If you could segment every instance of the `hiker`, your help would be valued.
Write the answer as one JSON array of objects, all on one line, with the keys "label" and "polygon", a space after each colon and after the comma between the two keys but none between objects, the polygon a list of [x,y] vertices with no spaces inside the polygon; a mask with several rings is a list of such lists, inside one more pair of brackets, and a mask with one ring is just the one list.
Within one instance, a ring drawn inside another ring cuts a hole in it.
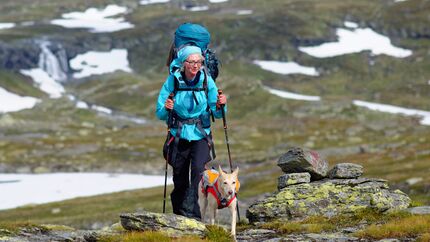
[{"label": "hiker", "polygon": [[[198,203],[198,185],[205,168],[205,164],[215,157],[214,148],[210,127],[211,112],[215,118],[222,118],[221,107],[226,111],[226,96],[218,93],[218,89],[213,79],[203,68],[204,58],[199,47],[190,45],[184,47],[178,51],[175,63],[178,67],[171,72],[162,87],[158,97],[156,114],[159,119],[167,121],[170,130],[163,149],[163,153],[167,161],[173,168],[173,178],[174,188],[171,194],[171,200],[174,214],[201,219]],[[169,98],[172,93],[175,97]]]}]

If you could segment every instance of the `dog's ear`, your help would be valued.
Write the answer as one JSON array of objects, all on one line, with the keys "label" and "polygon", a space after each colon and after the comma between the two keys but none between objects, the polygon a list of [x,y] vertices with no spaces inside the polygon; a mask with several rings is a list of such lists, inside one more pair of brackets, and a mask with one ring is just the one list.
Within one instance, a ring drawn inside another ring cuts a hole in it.
[{"label": "dog's ear", "polygon": [[232,174],[237,177],[238,176],[239,168],[240,167],[236,167],[236,169],[234,170]]},{"label": "dog's ear", "polygon": [[220,165],[219,164],[219,169],[218,170],[220,174],[221,175],[225,174],[224,173]]}]

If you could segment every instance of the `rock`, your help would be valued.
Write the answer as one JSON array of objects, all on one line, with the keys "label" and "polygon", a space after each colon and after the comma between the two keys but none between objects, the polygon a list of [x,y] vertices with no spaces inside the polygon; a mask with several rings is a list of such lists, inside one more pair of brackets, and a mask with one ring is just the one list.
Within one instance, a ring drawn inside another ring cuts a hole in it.
[{"label": "rock", "polygon": [[285,174],[281,175],[278,179],[278,189],[280,190],[290,185],[305,183],[309,183],[311,177],[309,173],[305,172],[306,173],[293,173]]},{"label": "rock", "polygon": [[318,153],[314,151],[304,150],[301,148],[296,147],[291,149],[286,153],[280,157],[278,161],[278,165],[282,170],[283,172],[288,173],[294,173],[309,172],[311,176],[312,180],[319,180],[325,177],[327,173],[328,169],[328,162],[320,157]]},{"label": "rock", "polygon": [[273,230],[263,229],[249,229],[237,234],[237,240],[240,241],[268,241],[273,238],[277,236],[277,232]]},{"label": "rock", "polygon": [[38,174],[49,173],[50,171],[50,169],[46,167],[42,166],[37,166],[39,167],[34,168],[33,173]]},{"label": "rock", "polygon": [[161,231],[173,237],[178,237],[186,235],[194,235],[203,236],[206,229],[205,224],[197,220],[173,214],[164,214],[148,212],[145,211],[141,213],[134,213],[122,214],[120,215],[121,223],[124,229],[128,230],[147,231]]},{"label": "rock", "polygon": [[430,206],[422,206],[420,207],[416,207],[408,208],[406,211],[412,214],[422,215],[426,214],[430,214]]},{"label": "rock", "polygon": [[424,179],[421,177],[415,177],[413,178],[408,179],[407,178],[406,183],[410,186],[414,185],[422,181]]},{"label": "rock", "polygon": [[339,178],[343,179],[348,178],[357,178],[363,174],[363,167],[360,165],[352,163],[339,163],[334,166],[328,173],[329,178]]},{"label": "rock", "polygon": [[350,179],[347,181],[336,179],[332,180],[328,179],[316,182],[292,185],[286,187],[280,191],[251,205],[248,209],[246,215],[251,223],[260,222],[266,222],[272,220],[300,220],[312,216],[321,216],[330,217],[342,214],[352,214],[363,209],[373,209],[379,212],[383,212],[404,209],[408,207],[411,200],[407,195],[398,190],[394,191],[389,191],[387,184],[382,180],[361,178],[363,179]]}]

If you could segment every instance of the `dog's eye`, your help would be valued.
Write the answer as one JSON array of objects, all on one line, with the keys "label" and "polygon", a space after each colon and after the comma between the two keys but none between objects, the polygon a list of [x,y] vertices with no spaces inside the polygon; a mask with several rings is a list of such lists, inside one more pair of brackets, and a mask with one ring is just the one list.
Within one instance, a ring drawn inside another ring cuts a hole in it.
[{"label": "dog's eye", "polygon": [[237,183],[235,182],[234,180],[233,184]]},{"label": "dog's eye", "polygon": [[225,184],[227,184],[227,182],[222,182]]}]

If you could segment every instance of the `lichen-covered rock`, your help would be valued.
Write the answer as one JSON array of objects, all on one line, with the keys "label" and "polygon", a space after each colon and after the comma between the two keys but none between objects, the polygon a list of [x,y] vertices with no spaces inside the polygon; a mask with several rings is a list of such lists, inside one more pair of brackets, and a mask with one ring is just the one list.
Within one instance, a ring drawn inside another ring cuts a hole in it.
[{"label": "lichen-covered rock", "polygon": [[121,224],[126,230],[145,231],[161,231],[173,237],[178,237],[186,235],[194,235],[203,236],[204,232],[206,228],[204,224],[197,220],[173,214],[165,214],[146,212],[140,213],[129,213],[120,215]]},{"label": "lichen-covered rock", "polygon": [[282,170],[283,172],[288,173],[297,173],[306,172],[310,173],[312,180],[318,180],[322,179],[327,176],[328,166],[328,162],[322,158],[318,153],[314,151],[304,150],[301,148],[296,147],[291,149],[286,153],[280,157],[278,161],[278,165]]},{"label": "lichen-covered rock", "polygon": [[285,187],[291,185],[305,183],[309,183],[310,181],[311,175],[307,172],[304,173],[293,173],[285,174],[281,175],[278,179],[278,190],[280,190]]},{"label": "lichen-covered rock", "polygon": [[277,219],[286,220],[299,220],[311,216],[321,216],[330,217],[341,214],[351,214],[359,210],[366,209],[372,209],[381,212],[403,209],[408,207],[410,203],[410,198],[400,190],[390,191],[384,180],[363,178],[345,180],[333,179],[334,180],[327,179],[320,181],[309,183],[299,184],[288,186],[273,195],[251,205],[247,211],[247,216],[250,222],[264,222]]},{"label": "lichen-covered rock", "polygon": [[334,166],[328,173],[329,178],[337,178],[344,179],[353,178],[357,178],[363,174],[363,167],[360,165],[352,163],[339,163]]}]

